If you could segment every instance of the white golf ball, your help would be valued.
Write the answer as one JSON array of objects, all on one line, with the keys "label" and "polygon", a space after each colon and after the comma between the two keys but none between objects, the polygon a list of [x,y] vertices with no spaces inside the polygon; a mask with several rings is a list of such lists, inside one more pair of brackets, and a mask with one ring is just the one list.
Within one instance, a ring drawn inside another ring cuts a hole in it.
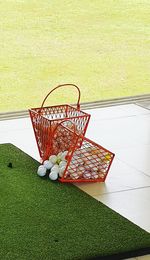
[{"label": "white golf ball", "polygon": [[91,173],[87,173],[89,172],[85,173],[84,172],[83,177],[86,179],[90,179],[91,177]]},{"label": "white golf ball", "polygon": [[49,157],[49,161],[54,164],[55,164],[57,160],[57,156],[56,155],[52,155]]},{"label": "white golf ball", "polygon": [[67,162],[65,161],[61,161],[59,164],[59,166],[60,168],[67,165]]},{"label": "white golf ball", "polygon": [[95,173],[94,175],[92,172],[91,178],[93,179],[97,179],[99,176],[99,175]]},{"label": "white golf ball", "polygon": [[61,159],[62,153],[63,152],[59,152],[57,155],[57,159]]},{"label": "white golf ball", "polygon": [[38,168],[37,173],[40,177],[44,177],[46,174],[46,168],[42,165],[41,164]]},{"label": "white golf ball", "polygon": [[64,151],[61,155],[61,157],[60,155],[61,160],[65,160],[66,156],[68,153],[68,151]]},{"label": "white golf ball", "polygon": [[54,170],[50,172],[49,177],[50,179],[54,181],[58,179],[58,172]]},{"label": "white golf ball", "polygon": [[63,166],[59,168],[59,176],[62,177],[64,173],[66,166]]},{"label": "white golf ball", "polygon": [[[93,172],[97,172],[98,170],[98,168],[97,167],[93,167],[92,170]],[[93,174],[93,173],[92,172],[92,174]]]},{"label": "white golf ball", "polygon": [[56,163],[51,169],[51,171],[57,171],[55,172],[59,173],[59,167]]},{"label": "white golf ball", "polygon": [[78,179],[79,177],[80,176],[76,173],[73,173],[70,175],[71,179]]},{"label": "white golf ball", "polygon": [[48,170],[52,168],[53,167],[53,163],[51,161],[47,160],[46,161],[45,160],[43,164],[44,166],[47,170]]},{"label": "white golf ball", "polygon": [[99,176],[100,178],[104,178],[105,175],[102,173],[100,173]]},{"label": "white golf ball", "polygon": [[79,166],[78,169],[79,172],[84,172],[85,168],[84,166]]},{"label": "white golf ball", "polygon": [[59,172],[59,177],[62,178],[63,176],[63,172]]}]

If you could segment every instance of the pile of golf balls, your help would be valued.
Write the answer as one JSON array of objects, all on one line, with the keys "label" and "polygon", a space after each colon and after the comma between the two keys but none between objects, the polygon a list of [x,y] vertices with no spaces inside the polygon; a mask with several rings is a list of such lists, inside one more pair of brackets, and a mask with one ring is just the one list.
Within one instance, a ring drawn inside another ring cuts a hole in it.
[{"label": "pile of golf balls", "polygon": [[67,176],[74,180],[79,179],[91,179],[95,180],[100,178],[104,179],[107,173],[109,165],[111,159],[111,155],[109,153],[99,149],[95,147],[86,147],[81,150],[76,150],[68,168]]},{"label": "pile of golf balls", "polygon": [[61,178],[63,176],[67,163],[66,156],[68,152],[69,151],[64,151],[62,152],[61,152],[56,155],[51,155],[48,160],[45,160],[42,165],[39,166],[37,172],[37,173],[40,177],[44,177],[45,176],[47,172],[49,172],[49,176],[50,180],[57,180],[59,176]]}]

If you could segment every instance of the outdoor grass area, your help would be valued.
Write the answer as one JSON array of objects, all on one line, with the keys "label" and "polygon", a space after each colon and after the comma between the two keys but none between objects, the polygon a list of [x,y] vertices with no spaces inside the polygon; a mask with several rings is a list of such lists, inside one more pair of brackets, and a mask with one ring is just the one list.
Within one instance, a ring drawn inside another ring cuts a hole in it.
[{"label": "outdoor grass area", "polygon": [[[149,13],[150,7],[150,0],[104,0],[84,0],[80,1],[66,0],[45,1],[41,0],[6,0],[0,2],[0,35],[1,39],[0,68],[1,73],[0,80],[0,112],[7,111],[21,110],[33,107],[39,107],[43,99],[51,88],[59,84],[66,83],[73,83],[79,86],[82,94],[81,98],[81,102],[85,102],[134,95],[145,94],[149,92],[150,79],[149,75],[150,67],[150,17]],[[74,91],[65,90],[59,91],[50,98],[47,104],[64,103],[76,103]]]}]

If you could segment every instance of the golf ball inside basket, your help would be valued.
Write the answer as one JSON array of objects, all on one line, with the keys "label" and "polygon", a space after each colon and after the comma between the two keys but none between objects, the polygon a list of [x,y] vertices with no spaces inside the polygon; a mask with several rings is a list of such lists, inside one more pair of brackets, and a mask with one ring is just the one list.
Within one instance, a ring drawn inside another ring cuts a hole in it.
[{"label": "golf ball inside basket", "polygon": [[62,177],[65,170],[66,166],[63,166],[59,168],[59,176]]},{"label": "golf ball inside basket", "polygon": [[98,172],[92,172],[91,175],[92,180],[93,179],[96,179],[100,176],[98,176]]},{"label": "golf ball inside basket", "polygon": [[87,172],[86,171],[83,175],[84,178],[86,179],[90,179],[91,177],[91,173]]},{"label": "golf ball inside basket", "polygon": [[42,165],[38,167],[37,173],[40,177],[44,177],[46,174],[46,168]]},{"label": "golf ball inside basket", "polygon": [[62,153],[63,152],[59,152],[57,155],[57,160],[61,159]]},{"label": "golf ball inside basket", "polygon": [[52,155],[49,157],[49,161],[54,164],[55,164],[57,160],[57,156],[56,155]]},{"label": "golf ball inside basket", "polygon": [[51,161],[47,160],[46,161],[45,160],[43,164],[44,166],[47,170],[48,170],[52,168],[53,167],[53,163]]},{"label": "golf ball inside basket", "polygon": [[69,151],[64,151],[61,155],[61,157],[60,155],[61,160],[65,160],[66,156],[68,152]]},{"label": "golf ball inside basket", "polygon": [[73,174],[70,174],[71,179],[78,179],[79,177],[80,176],[76,173],[71,173]]},{"label": "golf ball inside basket", "polygon": [[67,162],[65,161],[61,161],[59,164],[59,166],[60,168],[67,165]]}]

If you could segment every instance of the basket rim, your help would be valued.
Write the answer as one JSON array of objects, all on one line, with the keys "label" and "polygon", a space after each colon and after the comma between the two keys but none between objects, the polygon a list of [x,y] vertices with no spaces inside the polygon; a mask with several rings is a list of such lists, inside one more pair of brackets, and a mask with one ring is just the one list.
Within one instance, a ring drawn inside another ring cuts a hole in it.
[{"label": "basket rim", "polygon": [[[90,117],[90,114],[82,110],[79,110],[75,107],[71,105],[66,104],[62,104],[62,105],[47,106],[42,107],[41,111],[45,108],[51,108],[60,107],[64,107],[64,106],[72,108],[76,111],[79,111],[86,115],[89,115]],[[37,110],[41,108],[39,107],[35,107],[37,108],[31,108],[27,110],[32,111],[33,111],[37,113],[36,109]]]},{"label": "basket rim", "polygon": [[[49,119],[49,118],[44,117],[43,115],[41,115],[41,118],[44,118],[45,120],[49,120],[50,122],[53,122],[54,121],[56,122],[61,120],[64,120],[64,118]],[[79,118],[80,119],[80,118],[84,118],[85,117],[85,115],[82,115],[83,116],[65,117],[66,120],[69,120],[69,119],[76,119],[76,118]],[[89,118],[90,118],[90,115],[89,115]],[[37,112],[36,112],[37,113]],[[86,115],[87,116],[87,115]]]}]

